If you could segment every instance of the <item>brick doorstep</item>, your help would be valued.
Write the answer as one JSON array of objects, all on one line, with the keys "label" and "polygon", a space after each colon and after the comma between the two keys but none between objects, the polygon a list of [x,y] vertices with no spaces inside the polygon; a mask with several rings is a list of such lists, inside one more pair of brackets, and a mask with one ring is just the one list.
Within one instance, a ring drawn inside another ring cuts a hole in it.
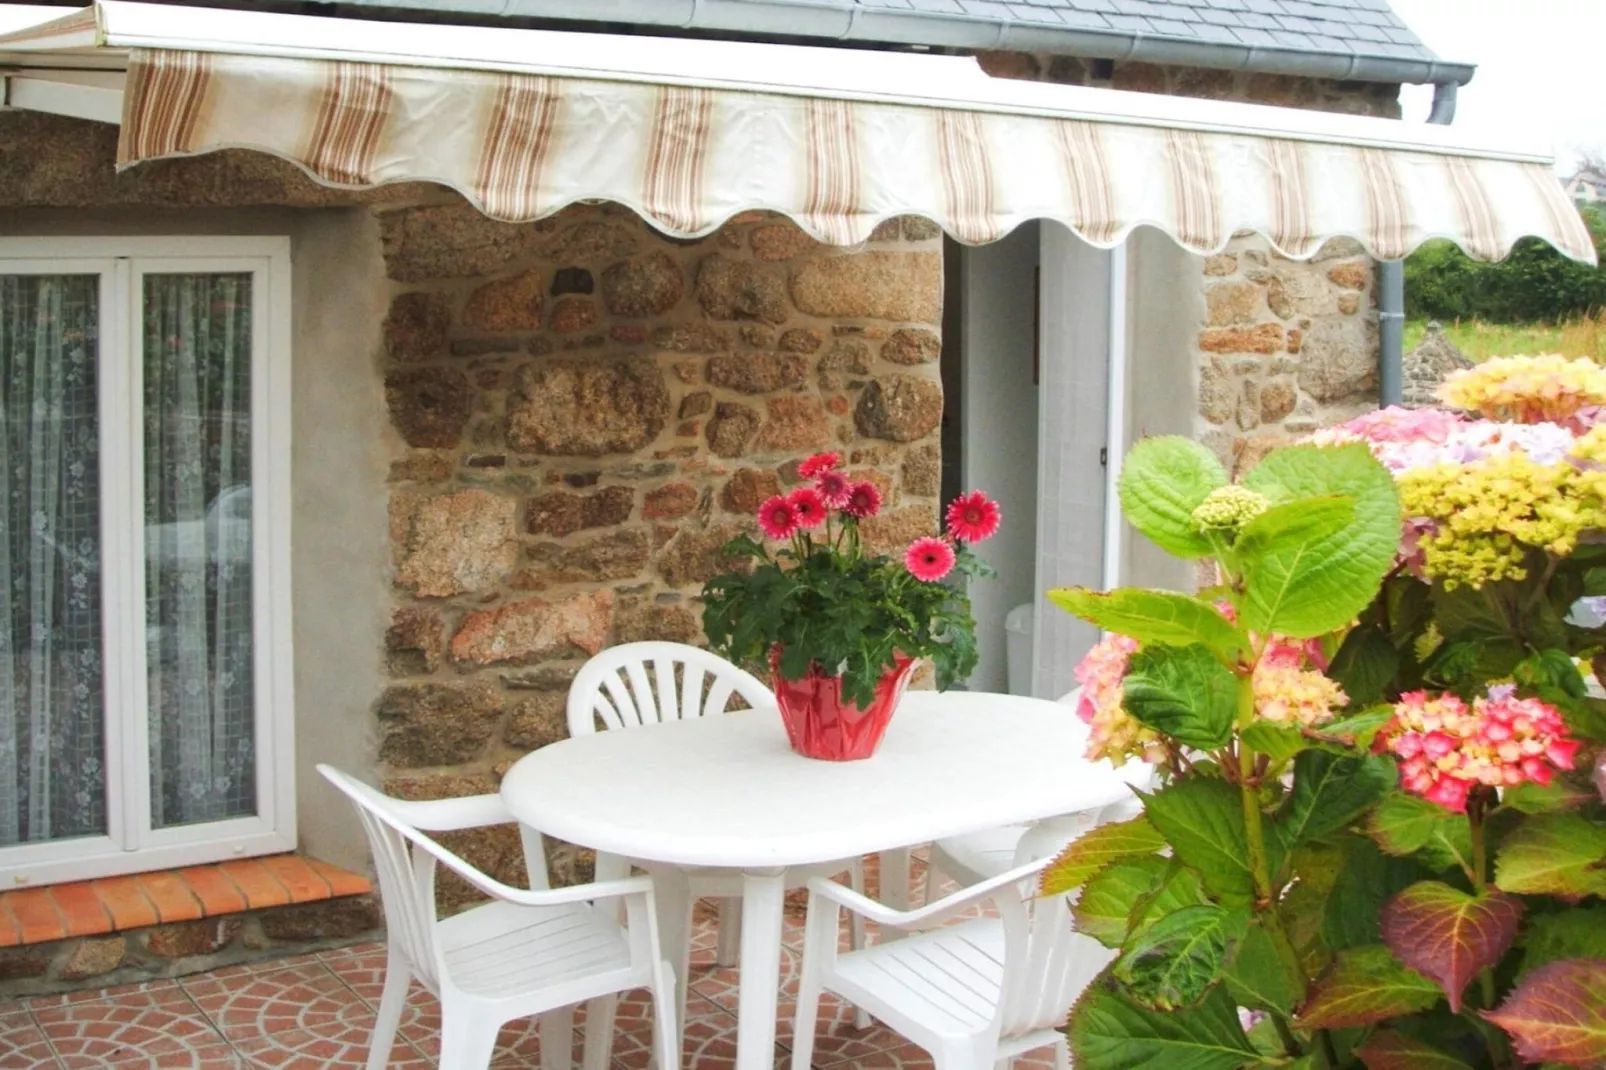
[{"label": "brick doorstep", "polygon": [[378,904],[367,878],[297,854],[280,855],[0,893],[0,1000],[186,974],[235,963],[345,945],[377,935],[382,925]]}]

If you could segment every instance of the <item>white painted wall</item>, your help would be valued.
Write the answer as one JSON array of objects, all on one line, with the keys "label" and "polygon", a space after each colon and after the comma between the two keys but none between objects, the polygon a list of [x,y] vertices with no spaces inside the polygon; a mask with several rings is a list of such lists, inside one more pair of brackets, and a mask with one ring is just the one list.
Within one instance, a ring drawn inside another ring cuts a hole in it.
[{"label": "white painted wall", "polygon": [[[1034,694],[1057,699],[1075,686],[1073,668],[1098,636],[1097,630],[1048,603],[1043,592],[1061,586],[1101,587],[1102,575],[1105,470],[1099,459],[1106,440],[1106,394],[1109,335],[1110,254],[1087,245],[1058,223],[1041,225],[1041,303],[1037,557],[1034,589],[1037,601],[1034,653]],[[1129,389],[1143,390],[1143,380],[1128,376]]]},{"label": "white painted wall", "polygon": [[974,690],[1007,692],[1005,616],[1012,607],[1033,601],[1037,526],[1037,388],[1033,381],[1036,273],[1039,248],[1039,225],[1030,222],[998,242],[961,251],[962,383],[959,397],[961,430],[960,479],[964,490],[981,489],[1000,502],[1004,522],[998,535],[977,547],[978,553],[1000,572],[998,578],[971,583],[972,612],[977,624],[979,663],[968,684]]},{"label": "white painted wall", "polygon": [[[1128,240],[1129,281],[1128,330],[1129,337],[1126,446],[1144,437],[1174,434],[1192,437],[1196,432],[1198,372],[1195,344],[1199,328],[1204,322],[1203,258],[1185,249],[1161,231],[1147,227],[1137,229]],[[1188,591],[1196,589],[1194,564],[1167,555],[1128,524],[1123,524],[1121,583],[1125,584]]]}]

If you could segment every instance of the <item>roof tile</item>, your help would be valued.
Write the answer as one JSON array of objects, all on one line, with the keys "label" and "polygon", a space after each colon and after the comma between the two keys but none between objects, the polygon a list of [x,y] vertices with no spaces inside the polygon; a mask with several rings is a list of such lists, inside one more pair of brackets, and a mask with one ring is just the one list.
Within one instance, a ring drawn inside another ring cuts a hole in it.
[{"label": "roof tile", "polygon": [[1156,32],[1148,20],[1142,17],[1118,14],[1108,14],[1106,19],[1114,29],[1126,32],[1151,33]]},{"label": "roof tile", "polygon": [[[1391,9],[1388,0],[835,0],[843,6],[858,5],[916,11],[936,16],[959,15],[1105,33],[1143,34],[1204,43],[1240,44],[1337,55],[1385,55],[1414,60],[1432,60],[1436,57]],[[791,0],[752,0],[756,2],[795,2]]]}]

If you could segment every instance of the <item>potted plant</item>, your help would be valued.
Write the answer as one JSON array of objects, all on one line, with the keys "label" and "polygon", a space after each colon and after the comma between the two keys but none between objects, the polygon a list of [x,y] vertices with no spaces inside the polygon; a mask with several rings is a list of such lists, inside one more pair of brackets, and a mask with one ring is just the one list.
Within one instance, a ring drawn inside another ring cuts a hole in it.
[{"label": "potted plant", "polygon": [[730,541],[724,552],[745,559],[752,567],[714,577],[703,586],[705,631],[713,648],[737,663],[767,665],[792,748],[806,756],[830,760],[863,759],[873,754],[919,659],[930,660],[940,689],[966,677],[977,663],[974,624],[964,589],[942,582],[954,573],[968,577],[992,574],[969,547],[997,532],[1000,508],[979,492],[961,496],[947,509],[947,534],[914,539],[901,559],[866,552],[859,525],[879,512],[882,499],[874,483],[849,479],[837,453],[821,453],[805,459],[798,468],[805,483],[787,495],[771,497],[758,508],[757,523],[765,538],[782,545],[772,554],[765,544],[745,535]]},{"label": "potted plant", "polygon": [[1047,891],[1080,888],[1076,923],[1115,957],[1072,1009],[1068,1031],[1079,1070],[1166,1065],[1202,1070],[1254,1067],[1457,1070],[1606,1065],[1606,785],[1596,762],[1606,740],[1606,708],[1588,666],[1606,664],[1606,645],[1588,599],[1606,595],[1606,422],[1606,372],[1589,362],[1548,357],[1493,360],[1446,382],[1445,409],[1373,413],[1272,454],[1233,484],[1209,451],[1183,438],[1145,440],[1126,459],[1119,486],[1124,513],[1143,534],[1175,556],[1212,560],[1220,583],[1195,595],[1156,590],[1054,591],[1055,602],[1110,632],[1079,667],[1094,756],[1139,757],[1158,763],[1164,781],[1135,820],[1100,828],[1071,845],[1044,877]]}]

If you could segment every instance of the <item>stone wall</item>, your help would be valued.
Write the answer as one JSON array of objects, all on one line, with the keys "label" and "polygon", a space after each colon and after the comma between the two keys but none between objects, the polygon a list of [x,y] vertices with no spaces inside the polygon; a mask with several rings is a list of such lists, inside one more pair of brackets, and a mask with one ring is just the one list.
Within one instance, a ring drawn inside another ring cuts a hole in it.
[{"label": "stone wall", "polygon": [[1473,363],[1447,338],[1438,322],[1429,322],[1423,338],[1415,348],[1403,356],[1402,379],[1402,404],[1409,408],[1432,407],[1439,404],[1437,393],[1439,387],[1452,372],[1472,367]]},{"label": "stone wall", "polygon": [[[1376,407],[1377,371],[1380,351],[1375,300],[1375,264],[1355,242],[1335,239],[1307,263],[1292,261],[1275,253],[1263,238],[1241,234],[1219,255],[1202,259],[1206,311],[1194,353],[1199,385],[1197,437],[1215,449],[1232,471],[1246,468],[1270,450],[1310,431]],[[993,76],[1394,118],[1400,117],[1397,84],[1306,79],[1244,72],[996,52],[978,55],[978,63]]]},{"label": "stone wall", "polygon": [[1358,244],[1347,239],[1333,239],[1308,261],[1293,261],[1272,252],[1258,236],[1235,239],[1224,253],[1205,258],[1205,317],[1195,343],[1200,379],[1198,437],[1216,451],[1230,470],[1243,471],[1270,450],[1326,425],[1339,422],[1376,407],[1379,346],[1375,266]]},{"label": "stone wall", "polygon": [[1014,52],[986,52],[976,56],[983,69],[993,76],[1133,91],[1309,109],[1388,118],[1400,117],[1399,84],[1306,78],[1205,68],[1166,66],[1143,62],[1102,61]]},{"label": "stone wall", "polygon": [[[383,251],[395,294],[386,320],[385,391],[396,442],[390,477],[395,608],[385,647],[392,681],[376,702],[379,756],[387,790],[404,797],[431,798],[493,790],[501,772],[522,753],[564,737],[566,687],[583,659],[608,645],[640,639],[700,640],[700,583],[729,567],[717,551],[728,538],[751,527],[760,500],[797,483],[795,463],[812,450],[839,448],[855,474],[878,481],[886,499],[883,515],[865,525],[870,540],[890,548],[933,529],[938,485],[937,431],[943,403],[937,370],[942,296],[941,236],[934,226],[911,217],[884,225],[865,250],[851,253],[819,246],[785,219],[750,213],[701,242],[668,241],[620,207],[580,206],[540,223],[516,226],[487,221],[464,203],[382,210]],[[522,864],[516,837],[505,828],[460,836],[455,844],[490,871],[514,880]],[[555,880],[571,879],[585,860],[561,847],[550,855]]]}]

